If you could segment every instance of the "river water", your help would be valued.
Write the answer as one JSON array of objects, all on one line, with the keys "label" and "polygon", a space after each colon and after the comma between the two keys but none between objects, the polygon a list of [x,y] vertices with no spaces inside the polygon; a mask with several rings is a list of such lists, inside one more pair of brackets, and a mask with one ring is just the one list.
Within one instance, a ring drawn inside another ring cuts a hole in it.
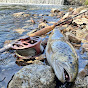
[{"label": "river water", "polygon": [[[30,17],[34,17],[32,15],[35,14],[37,14],[38,16],[34,18],[35,22],[38,22],[38,19],[45,18],[43,19],[47,19],[47,21],[52,21],[57,22],[58,20],[58,19],[47,16],[41,16],[43,17],[39,16],[40,13],[41,14],[50,14],[50,10],[53,8],[57,8],[62,10],[66,7],[59,5],[60,6],[56,5],[12,5],[2,4],[4,5],[0,5],[0,48],[2,48],[5,41],[8,40],[12,40],[17,39],[22,36],[26,35],[26,33],[27,33],[33,29],[37,28],[38,26],[38,24],[33,25],[29,22],[30,18]],[[19,66],[15,64],[16,58],[15,59],[13,52],[12,54],[12,50],[9,54],[7,51],[3,53],[0,53],[0,81],[2,80],[4,81],[0,82],[0,88],[7,88],[7,86],[8,82],[12,79],[11,78],[14,74],[15,73],[23,67],[21,66]],[[14,13],[18,13],[19,12],[24,12],[28,14],[32,14],[30,15],[32,16],[26,17],[21,17],[17,18],[13,16]],[[23,29],[27,30],[22,33],[21,34],[15,31],[15,29],[20,29],[18,28]],[[1,60],[4,59],[3,61]]]},{"label": "river water", "polygon": [[[22,36],[26,35],[27,33],[33,29],[37,28],[39,23],[38,21],[42,18],[47,20],[48,22],[52,21],[53,22],[57,22],[58,20],[57,18],[48,16],[47,15],[45,16],[41,16],[38,14],[50,14],[51,9],[53,8],[57,8],[61,10],[65,10],[68,9],[68,6],[58,5],[21,5],[23,4],[17,5],[12,5],[8,4],[10,5],[2,4],[4,5],[0,5],[0,48],[2,48],[5,41],[8,40],[12,40],[17,39]],[[7,88],[7,85],[9,81],[10,81],[12,76],[23,67],[21,66],[19,66],[15,64],[16,58],[14,56],[13,51],[9,52],[5,51],[7,52],[1,53],[0,54],[0,81],[2,80],[4,81],[0,82],[0,88]],[[28,14],[30,14],[30,16],[28,17],[21,17],[17,18],[13,16],[14,13],[18,13],[16,12],[24,12]],[[36,23],[35,25],[32,25],[29,20],[30,20],[30,17],[33,17]],[[18,28],[23,29],[24,29],[26,30],[22,33],[21,34],[14,30],[16,29],[20,29]],[[84,62],[81,60],[79,61],[82,63],[83,63],[86,62],[87,64],[86,59]],[[36,18],[35,16],[34,18],[33,14],[37,14]],[[77,50],[78,54],[80,54],[80,51]],[[81,63],[80,67],[81,65],[81,69],[83,67]],[[2,58],[4,58],[4,61],[2,61]],[[2,79],[5,78],[4,80]],[[50,23],[49,25],[51,25]]]}]

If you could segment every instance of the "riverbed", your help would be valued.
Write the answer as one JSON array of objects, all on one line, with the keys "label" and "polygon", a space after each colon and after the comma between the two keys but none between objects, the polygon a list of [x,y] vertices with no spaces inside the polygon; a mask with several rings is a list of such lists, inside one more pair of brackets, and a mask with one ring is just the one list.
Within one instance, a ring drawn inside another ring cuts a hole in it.
[{"label": "riverbed", "polygon": [[[59,5],[21,5],[23,4],[19,5],[14,5],[14,4],[12,5],[8,4],[10,5],[2,4],[4,5],[0,5],[0,48],[1,48],[4,46],[4,42],[7,40],[14,40],[19,38],[20,37],[25,35],[32,30],[38,28],[39,20],[43,18],[44,20],[45,18],[48,22],[56,22],[60,19],[58,17],[58,19],[54,16],[52,17],[47,15],[50,14],[51,9],[54,8],[60,9],[62,12],[62,10],[65,11],[69,8],[69,6]],[[16,59],[14,56],[14,52],[12,49],[10,52],[6,51],[2,53],[0,53],[0,81],[2,80],[4,81],[0,82],[0,88],[7,88],[7,85],[9,81],[10,81],[12,76],[24,66],[19,66],[15,63]],[[78,70],[82,70],[83,67],[85,67],[84,64],[85,62],[85,66],[88,62],[88,60],[81,59],[87,54],[81,55],[81,49],[76,49],[79,59],[80,58],[79,60],[80,64],[79,62],[79,67],[80,69]],[[19,12],[23,12],[27,14],[30,14],[30,16],[25,17],[21,16],[23,17],[14,17],[13,15],[14,13],[18,13]],[[30,19],[32,17],[34,19],[36,24],[31,24]],[[15,30],[18,29],[22,29],[26,30],[21,33],[19,33],[19,32]],[[52,23],[51,24],[49,23],[48,25],[52,25]],[[1,60],[4,58],[4,61]]]}]

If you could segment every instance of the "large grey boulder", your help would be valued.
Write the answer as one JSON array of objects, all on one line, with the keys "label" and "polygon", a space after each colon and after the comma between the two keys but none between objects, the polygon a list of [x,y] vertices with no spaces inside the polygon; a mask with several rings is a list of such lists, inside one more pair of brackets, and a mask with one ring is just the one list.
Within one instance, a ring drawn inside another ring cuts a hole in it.
[{"label": "large grey boulder", "polygon": [[51,67],[47,65],[37,64],[31,64],[33,65],[29,65],[24,67],[14,75],[12,79],[8,85],[8,88],[55,88],[55,79],[54,81],[55,76]]}]

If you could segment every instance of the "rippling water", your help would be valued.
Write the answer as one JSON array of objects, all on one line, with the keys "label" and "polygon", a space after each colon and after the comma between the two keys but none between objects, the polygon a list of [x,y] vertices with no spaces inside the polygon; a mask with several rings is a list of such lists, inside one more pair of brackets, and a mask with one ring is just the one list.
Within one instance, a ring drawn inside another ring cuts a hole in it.
[{"label": "rippling water", "polygon": [[[69,7],[61,5],[0,5],[0,48],[3,47],[4,42],[7,40],[12,40],[17,39],[22,36],[24,35],[33,29],[37,28],[38,26],[38,24],[33,25],[27,20],[30,20],[30,17],[33,17],[32,14],[50,14],[50,10],[53,8],[57,8],[61,10],[65,10]],[[1,80],[5,77],[6,77],[4,81],[0,82],[0,88],[7,88],[7,85],[10,80],[12,76],[16,72],[20,69],[23,67],[21,67],[16,65],[15,62],[16,58],[15,58],[13,53],[3,52],[5,53],[1,53],[0,56],[0,81]],[[43,18],[50,22],[51,21],[57,22],[58,20],[58,19],[54,17],[44,16],[40,17],[42,16],[37,16],[37,19],[36,17],[34,18],[35,22],[38,22],[38,18],[39,19]],[[23,17],[17,18],[13,17],[13,14],[18,12],[25,12],[29,14],[31,14],[31,16],[27,17]],[[18,29],[21,28],[22,30],[22,28],[26,30],[26,31],[21,34],[20,34],[13,29]],[[79,64],[81,63],[85,63],[83,62],[87,63],[88,61],[85,60],[84,62],[82,59],[78,62],[80,62]],[[80,58],[82,58],[82,56],[80,56],[80,52],[78,49],[77,52],[78,53]],[[85,66],[82,66],[82,64],[80,66],[81,68]],[[1,60],[3,57],[4,59],[4,61]]]},{"label": "rippling water", "polygon": [[[66,7],[62,6],[54,5],[0,5],[0,48],[2,48],[5,41],[8,40],[12,40],[17,39],[21,36],[25,35],[25,34],[33,29],[37,28],[38,26],[38,24],[33,25],[29,24],[31,23],[27,21],[30,20],[30,17],[33,17],[32,14],[49,14],[51,9],[54,8],[62,9]],[[10,80],[12,76],[16,72],[20,69],[23,68],[18,66],[15,63],[16,58],[15,58],[13,54],[6,52],[2,53],[0,55],[0,81],[5,77],[7,77],[3,80],[5,81],[0,82],[0,88],[7,88],[7,85]],[[13,17],[13,14],[18,12],[24,12],[32,15],[29,17],[23,17],[17,18]],[[58,20],[58,19],[47,16],[42,17],[44,18],[48,21],[53,21],[57,22]],[[20,34],[13,30],[15,29],[19,29],[20,28],[22,29],[23,27],[26,31],[21,34]],[[42,16],[37,16],[37,20],[35,17],[34,19],[37,23],[38,21],[38,19],[42,18],[40,17]],[[2,62],[2,58],[4,59]]]}]

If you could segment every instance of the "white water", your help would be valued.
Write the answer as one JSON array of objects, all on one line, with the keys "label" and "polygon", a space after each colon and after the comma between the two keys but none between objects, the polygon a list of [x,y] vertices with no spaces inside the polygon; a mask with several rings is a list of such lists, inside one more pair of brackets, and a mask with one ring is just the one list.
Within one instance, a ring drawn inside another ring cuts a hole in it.
[{"label": "white water", "polygon": [[63,5],[64,1],[65,0],[0,0],[0,3],[17,3],[30,4],[56,4]]}]

